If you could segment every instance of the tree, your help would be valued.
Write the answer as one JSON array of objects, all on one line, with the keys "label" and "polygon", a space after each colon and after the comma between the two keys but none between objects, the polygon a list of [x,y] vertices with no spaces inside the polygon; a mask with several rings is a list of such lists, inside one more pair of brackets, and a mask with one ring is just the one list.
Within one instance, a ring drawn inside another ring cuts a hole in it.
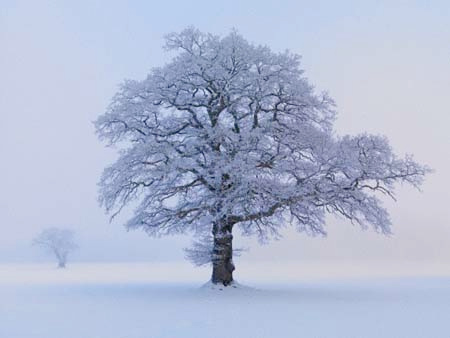
[{"label": "tree", "polygon": [[37,245],[45,249],[51,253],[54,254],[58,261],[58,268],[65,268],[67,260],[68,254],[78,248],[77,244],[75,243],[74,236],[74,232],[67,229],[62,229],[53,227],[45,229],[38,235],[37,235],[33,241],[33,245]]},{"label": "tree", "polygon": [[376,231],[386,234],[390,232],[390,219],[378,196],[383,194],[394,198],[394,183],[403,182],[419,187],[429,169],[415,162],[411,156],[400,158],[393,153],[385,137],[366,134],[338,137],[332,130],[336,105],[326,93],[317,94],[300,69],[300,57],[289,52],[274,53],[268,47],[251,45],[235,31],[224,37],[202,33],[192,27],[178,33],[169,34],[166,39],[166,48],[177,54],[165,66],[153,69],[144,81],[124,81],[105,113],[96,120],[96,129],[100,139],[122,148],[119,159],[104,171],[100,183],[100,202],[113,217],[127,205],[138,202],[133,217],[125,224],[129,228],[141,228],[153,236],[190,232],[201,238],[210,233],[213,239],[212,250],[202,250],[212,263],[212,282],[230,285],[233,281],[232,232],[237,226],[245,235],[256,234],[262,240],[278,237],[281,226],[287,223],[310,235],[325,235],[324,220],[327,213],[338,214],[363,227],[372,226]]}]

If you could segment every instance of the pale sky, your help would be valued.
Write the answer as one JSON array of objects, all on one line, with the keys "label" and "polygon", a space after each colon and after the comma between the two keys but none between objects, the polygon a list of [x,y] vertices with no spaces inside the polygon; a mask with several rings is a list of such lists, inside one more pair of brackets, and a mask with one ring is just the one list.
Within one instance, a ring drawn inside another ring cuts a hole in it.
[{"label": "pale sky", "polygon": [[368,132],[387,135],[398,154],[413,153],[417,160],[434,168],[436,172],[428,177],[420,193],[408,187],[398,189],[398,203],[386,202],[393,219],[394,236],[384,237],[371,231],[361,231],[347,222],[329,217],[327,238],[313,238],[287,231],[283,240],[260,248],[254,241],[238,239],[238,245],[251,248],[240,260],[335,260],[340,262],[365,261],[414,261],[450,263],[450,82],[450,3],[446,1],[339,1],[223,1],[40,1],[0,0],[0,261],[31,261],[44,259],[43,255],[29,245],[35,233],[48,226],[69,226],[77,232],[81,248],[73,259],[98,261],[150,260],[154,261],[179,260],[183,258],[182,248],[188,244],[188,238],[151,239],[141,231],[127,233],[122,225],[124,216],[111,223],[97,204],[97,182],[103,168],[116,158],[113,152],[97,141],[92,123],[104,110],[120,82],[125,78],[142,79],[152,67],[164,64],[168,56],[162,49],[164,35],[191,25],[208,32],[225,35],[234,27],[246,38],[254,43],[265,44],[278,51],[286,49],[301,54],[306,75],[319,91],[327,90],[337,103],[339,112],[335,130],[338,134]]}]

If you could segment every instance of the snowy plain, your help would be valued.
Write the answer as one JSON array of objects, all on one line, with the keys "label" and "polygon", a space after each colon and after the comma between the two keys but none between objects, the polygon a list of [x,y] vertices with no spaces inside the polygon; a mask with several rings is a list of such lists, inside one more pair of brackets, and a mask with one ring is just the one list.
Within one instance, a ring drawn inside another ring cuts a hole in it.
[{"label": "snowy plain", "polygon": [[[367,270],[364,278],[331,272],[327,277],[316,272],[325,270],[323,265],[296,265],[304,271],[293,278],[295,265],[282,266],[275,264],[242,264],[238,266],[241,283],[250,287],[215,290],[200,287],[208,279],[209,269],[194,269],[187,263],[160,263],[108,264],[78,263],[70,265],[66,270],[59,270],[49,264],[0,264],[0,338],[136,338],[185,337],[200,338],[243,337],[247,338],[286,337],[329,337],[358,338],[362,337],[429,338],[450,337],[450,276],[433,277],[432,269],[416,277],[399,270],[388,278]],[[275,272],[270,280],[263,278],[265,268]]]}]

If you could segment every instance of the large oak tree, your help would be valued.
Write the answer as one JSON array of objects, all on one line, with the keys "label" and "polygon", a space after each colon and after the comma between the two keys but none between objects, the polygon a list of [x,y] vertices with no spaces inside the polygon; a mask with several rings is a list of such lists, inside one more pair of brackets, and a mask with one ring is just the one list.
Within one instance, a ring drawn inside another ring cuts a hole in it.
[{"label": "large oak tree", "polygon": [[114,215],[131,202],[139,204],[128,223],[127,228],[141,228],[151,235],[192,232],[201,238],[212,233],[211,249],[203,250],[213,267],[212,282],[230,285],[233,281],[233,263],[232,232],[237,227],[246,234],[256,234],[262,238],[269,238],[277,234],[281,225],[288,223],[309,234],[325,234],[324,223],[326,213],[336,213],[364,227],[371,226],[381,233],[390,233],[390,220],[377,195],[393,196],[395,182],[405,182],[419,187],[428,169],[418,164],[409,156],[398,158],[392,151],[386,138],[367,134],[338,137],[332,129],[335,116],[334,101],[325,94],[317,94],[300,69],[299,56],[288,52],[274,53],[268,47],[252,45],[235,32],[223,37],[203,33],[190,27],[180,33],[167,35],[166,48],[177,53],[164,67],[153,69],[144,81],[125,81],[106,112],[95,122],[99,137],[122,149],[118,160],[105,170],[100,182],[100,199],[105,209]]}]

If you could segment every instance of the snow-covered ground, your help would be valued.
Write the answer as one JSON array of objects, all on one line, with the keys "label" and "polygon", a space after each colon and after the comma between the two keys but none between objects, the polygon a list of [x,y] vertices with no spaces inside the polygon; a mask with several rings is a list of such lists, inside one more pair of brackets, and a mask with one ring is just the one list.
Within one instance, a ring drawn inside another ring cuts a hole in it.
[{"label": "snow-covered ground", "polygon": [[243,275],[243,284],[250,286],[223,290],[212,290],[208,287],[201,288],[202,281],[207,280],[208,270],[194,270],[186,264],[74,264],[66,270],[58,270],[49,265],[4,265],[0,266],[0,338],[148,338],[171,337],[214,338],[315,337],[349,338],[380,337],[411,338],[420,337],[429,338],[450,337],[450,277],[438,277],[424,276],[419,277],[371,278],[315,277],[312,273],[289,283],[275,278],[273,283],[258,276]]}]

